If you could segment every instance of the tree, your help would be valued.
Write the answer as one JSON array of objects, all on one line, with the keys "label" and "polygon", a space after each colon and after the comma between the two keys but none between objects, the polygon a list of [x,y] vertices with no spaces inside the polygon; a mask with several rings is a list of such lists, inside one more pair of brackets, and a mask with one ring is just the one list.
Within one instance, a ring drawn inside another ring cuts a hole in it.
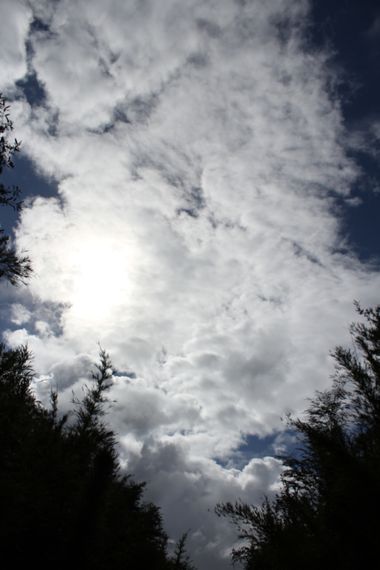
[{"label": "tree", "polygon": [[356,304],[358,312],[364,320],[350,326],[354,349],[337,347],[332,354],[337,365],[332,387],[326,391],[317,393],[302,419],[289,419],[290,426],[298,433],[301,445],[298,453],[284,459],[285,470],[282,476],[282,489],[273,502],[266,499],[261,506],[252,506],[239,502],[218,505],[216,511],[219,516],[227,516],[237,527],[243,543],[233,551],[233,560],[243,563],[244,568],[257,570],[318,569],[325,567],[346,570],[375,566],[378,555],[380,488],[380,307],[363,310]]},{"label": "tree", "polygon": [[[24,282],[29,278],[32,271],[31,263],[29,257],[25,255],[18,255],[14,247],[11,243],[10,236],[6,235],[3,228],[0,228],[0,279],[4,279],[8,281],[13,285],[17,285]],[[20,150],[20,143],[15,139],[13,143],[9,143],[7,135],[13,130],[13,124],[9,116],[9,108],[4,97],[0,94],[0,175],[2,175],[4,168],[14,168],[13,155]],[[0,205],[10,207],[19,212],[22,207],[22,203],[19,199],[20,191],[19,187],[15,186],[9,187],[0,182]]]},{"label": "tree", "polygon": [[99,363],[84,397],[81,401],[75,400],[76,409],[70,415],[62,416],[58,411],[57,395],[53,393],[51,410],[44,408],[36,399],[31,388],[34,375],[29,352],[26,347],[9,350],[0,345],[0,547],[3,559],[10,559],[10,565],[17,568],[27,564],[45,568],[61,566],[95,570],[129,568],[135,570],[150,568],[157,570],[173,569],[173,563],[166,551],[167,540],[159,510],[155,505],[142,501],[144,484],[132,481],[130,476],[121,473],[118,463],[115,434],[105,423],[103,417],[107,401],[106,393],[112,382],[112,366],[107,354],[102,350]]},{"label": "tree", "polygon": [[188,532],[185,532],[179,539],[176,545],[173,558],[172,559],[172,566],[173,570],[196,570],[191,560],[189,555],[187,554],[186,543],[188,536]]}]

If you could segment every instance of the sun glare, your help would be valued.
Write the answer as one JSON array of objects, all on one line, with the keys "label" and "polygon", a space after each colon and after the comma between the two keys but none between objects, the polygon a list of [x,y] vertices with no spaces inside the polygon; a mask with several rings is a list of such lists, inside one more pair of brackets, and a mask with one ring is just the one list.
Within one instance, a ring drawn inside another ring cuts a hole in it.
[{"label": "sun glare", "polygon": [[121,245],[114,241],[94,240],[89,240],[84,242],[76,248],[71,259],[72,275],[70,301],[72,314],[77,318],[84,319],[88,321],[98,321],[108,316],[113,310],[127,299],[131,292],[131,255],[125,251]]}]

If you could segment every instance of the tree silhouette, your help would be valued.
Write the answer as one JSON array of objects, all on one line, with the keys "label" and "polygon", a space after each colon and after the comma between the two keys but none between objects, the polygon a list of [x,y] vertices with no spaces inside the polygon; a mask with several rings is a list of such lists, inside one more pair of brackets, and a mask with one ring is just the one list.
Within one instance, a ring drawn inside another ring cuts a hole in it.
[{"label": "tree silhouette", "polygon": [[185,532],[179,539],[176,545],[173,558],[172,559],[172,564],[173,570],[196,570],[191,560],[189,555],[187,554],[186,543],[188,536],[188,532]]},{"label": "tree silhouette", "polygon": [[[159,510],[155,505],[141,501],[145,484],[133,482],[129,476],[121,473],[118,463],[115,434],[105,423],[103,417],[107,400],[106,393],[112,382],[112,366],[106,353],[101,351],[99,364],[83,399],[75,401],[76,408],[70,415],[60,416],[56,394],[52,393],[52,405],[50,410],[45,409],[36,399],[31,388],[34,376],[29,353],[25,346],[11,351],[0,345],[0,546],[3,559],[9,559],[12,567],[35,564],[39,567],[70,566],[83,569],[173,569],[173,560],[166,553],[167,540]],[[186,569],[191,566],[175,566]]]},{"label": "tree silhouette", "polygon": [[380,504],[380,307],[363,311],[356,303],[358,312],[365,320],[351,326],[353,349],[339,347],[332,353],[336,363],[336,370],[331,389],[316,394],[303,419],[289,419],[290,427],[297,431],[302,445],[295,456],[285,458],[286,468],[282,476],[282,490],[272,502],[267,499],[258,507],[237,502],[218,505],[216,511],[219,516],[226,516],[239,528],[239,536],[244,542],[233,551],[233,560],[243,562],[244,568],[257,570],[318,569],[325,567],[345,570],[377,566],[380,526],[378,508]]},{"label": "tree silhouette", "polygon": [[[6,235],[3,228],[0,228],[0,279],[4,279],[8,281],[13,285],[18,285],[25,282],[29,277],[32,271],[30,260],[26,255],[18,255],[14,247],[11,243],[10,236]],[[20,147],[20,143],[15,139],[13,143],[9,143],[8,136],[13,129],[13,124],[9,116],[9,108],[3,95],[0,92],[0,176],[4,169],[14,167],[13,157],[14,153],[19,151]],[[10,207],[19,212],[22,207],[22,202],[19,200],[20,190],[18,186],[9,187],[0,182],[0,205]]]}]

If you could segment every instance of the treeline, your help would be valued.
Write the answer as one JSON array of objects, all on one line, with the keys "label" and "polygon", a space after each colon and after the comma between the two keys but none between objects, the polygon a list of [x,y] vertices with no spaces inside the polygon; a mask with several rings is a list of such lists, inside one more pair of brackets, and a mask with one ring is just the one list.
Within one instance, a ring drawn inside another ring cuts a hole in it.
[{"label": "treeline", "polygon": [[[8,566],[16,568],[35,564],[42,568],[65,566],[83,569],[174,570],[194,570],[186,551],[186,534],[179,540],[173,556],[168,554],[168,542],[159,508],[143,501],[144,484],[135,482],[119,469],[116,436],[103,420],[107,394],[112,381],[112,365],[106,353],[101,350],[100,359],[82,400],[73,402],[73,411],[64,417],[59,413],[57,395],[53,391],[49,410],[37,401],[31,388],[34,374],[27,346],[12,350],[0,344],[0,550],[3,560],[9,560]],[[357,306],[361,321],[351,327],[353,346],[351,350],[339,347],[334,351],[336,370],[331,389],[316,394],[301,420],[289,418],[289,428],[299,435],[299,449],[291,456],[282,458],[285,466],[281,490],[273,501],[265,500],[260,507],[239,502],[219,504],[216,509],[217,515],[229,518],[237,527],[240,544],[233,550],[232,561],[241,563],[246,570],[318,570],[325,568],[348,570],[377,567],[378,553],[380,489],[380,307],[364,310]],[[0,227],[0,278],[16,285],[28,278],[32,270],[29,258],[17,254],[9,238]],[[5,167],[13,167],[12,154],[18,150],[19,142],[9,143],[7,137],[12,128],[5,99],[0,96],[0,175]],[[0,185],[0,204],[20,210],[19,189]]]}]

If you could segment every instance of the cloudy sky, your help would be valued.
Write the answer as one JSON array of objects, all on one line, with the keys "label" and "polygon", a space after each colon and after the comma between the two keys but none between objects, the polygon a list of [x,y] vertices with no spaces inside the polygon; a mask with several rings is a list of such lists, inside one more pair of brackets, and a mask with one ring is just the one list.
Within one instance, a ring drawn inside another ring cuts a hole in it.
[{"label": "cloudy sky", "polygon": [[16,136],[23,141],[22,154],[12,174],[24,191],[25,208],[14,235],[18,247],[29,252],[35,272],[27,287],[17,290],[1,285],[1,333],[10,346],[29,343],[39,377],[36,388],[42,401],[53,387],[59,389],[62,406],[69,406],[73,389],[79,394],[100,345],[109,352],[117,370],[110,421],[119,434],[122,464],[139,479],[148,481],[147,496],[162,507],[166,529],[174,539],[190,528],[189,547],[200,570],[226,570],[235,532],[211,512],[217,502],[238,498],[255,503],[277,489],[281,463],[272,456],[292,443],[282,419],[288,411],[301,412],[316,389],[327,388],[333,365],[328,352],[338,343],[348,343],[347,325],[355,318],[353,299],[359,299],[364,307],[379,303],[380,272],[378,159],[380,132],[378,59],[380,32],[380,12],[372,1],[358,3],[297,0],[46,0],[2,0],[0,11],[0,88],[10,101]]}]

